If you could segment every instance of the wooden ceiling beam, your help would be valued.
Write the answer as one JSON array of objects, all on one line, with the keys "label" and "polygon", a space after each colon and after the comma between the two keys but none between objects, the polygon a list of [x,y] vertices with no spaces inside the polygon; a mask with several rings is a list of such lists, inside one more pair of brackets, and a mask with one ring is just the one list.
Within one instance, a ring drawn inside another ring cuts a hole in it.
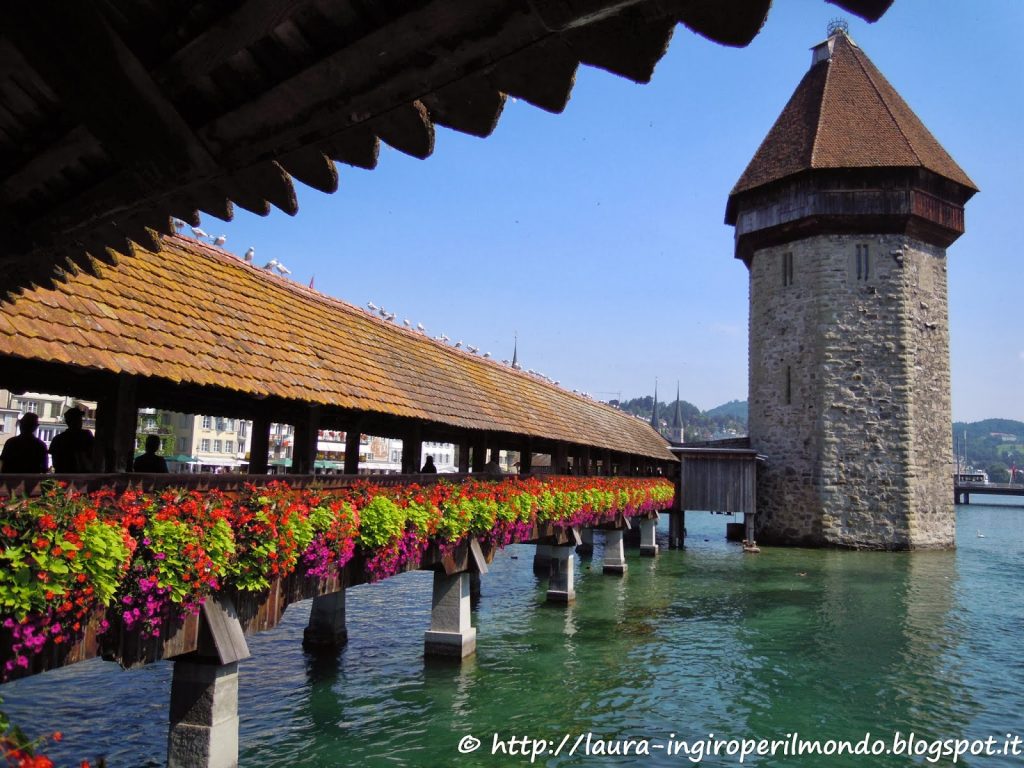
[{"label": "wooden ceiling beam", "polygon": [[317,146],[331,159],[356,167],[372,170],[376,167],[379,156],[379,138],[364,125],[356,125],[329,138],[319,141]]},{"label": "wooden ceiling beam", "polygon": [[520,98],[537,107],[553,113],[561,113],[568,102],[574,84],[579,61],[562,39],[552,37],[507,57],[485,71],[485,75],[492,85],[502,92]]},{"label": "wooden ceiling beam", "polygon": [[425,159],[433,153],[435,136],[434,127],[426,107],[419,100],[409,104],[400,106],[368,122],[368,127],[393,148],[418,159]]},{"label": "wooden ceiling beam", "polygon": [[65,3],[60,0],[35,0],[30,3],[19,3],[6,10],[5,21],[19,51],[61,98],[62,103],[97,138],[112,157],[136,176],[152,183],[164,182],[169,174],[192,176],[216,171],[216,164],[173,105],[167,101],[146,70],[106,21],[94,3]]},{"label": "wooden ceiling beam", "polygon": [[238,53],[263,39],[277,27],[313,4],[313,0],[247,0],[238,5],[234,11],[226,15],[193,39],[159,67],[153,79],[173,92],[181,91],[184,85],[209,73]]},{"label": "wooden ceiling beam", "polygon": [[429,111],[434,122],[457,131],[480,137],[488,137],[496,127],[506,101],[506,96],[480,76],[470,75],[459,81],[446,86],[423,98],[423,102]]},{"label": "wooden ceiling beam", "polygon": [[311,136],[328,137],[352,125],[377,117],[434,91],[549,34],[534,15],[517,5],[495,0],[432,0],[384,25],[204,126],[198,134],[228,165],[236,165],[238,157],[247,156],[253,159],[302,145]]},{"label": "wooden ceiling beam", "polygon": [[338,189],[338,174],[336,166],[332,160],[321,152],[313,148],[307,148],[289,153],[279,158],[279,162],[286,172],[303,183],[322,192],[330,194]]},{"label": "wooden ceiling beam", "polygon": [[639,83],[649,83],[655,67],[667,51],[675,26],[675,20],[671,18],[649,19],[631,8],[621,14],[584,27],[571,30],[562,35],[582,63],[595,66]]}]

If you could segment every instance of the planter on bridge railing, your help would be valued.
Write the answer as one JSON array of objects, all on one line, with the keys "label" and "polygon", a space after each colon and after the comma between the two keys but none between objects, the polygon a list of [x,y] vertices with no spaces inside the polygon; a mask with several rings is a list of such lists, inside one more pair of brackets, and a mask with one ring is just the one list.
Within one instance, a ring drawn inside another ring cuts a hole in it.
[{"label": "planter on bridge railing", "polygon": [[577,477],[515,478],[382,487],[363,480],[329,491],[313,488],[293,489],[280,482],[230,493],[218,490],[100,490],[85,494],[53,483],[35,497],[3,499],[0,521],[0,679],[7,680],[100,654],[131,665],[195,650],[199,624],[197,617],[207,596],[218,591],[232,594],[246,632],[274,627],[289,602],[464,556],[466,542],[473,536],[490,552],[511,542],[533,540],[575,525],[595,525],[624,516],[649,514],[672,504],[673,485],[662,479]]}]

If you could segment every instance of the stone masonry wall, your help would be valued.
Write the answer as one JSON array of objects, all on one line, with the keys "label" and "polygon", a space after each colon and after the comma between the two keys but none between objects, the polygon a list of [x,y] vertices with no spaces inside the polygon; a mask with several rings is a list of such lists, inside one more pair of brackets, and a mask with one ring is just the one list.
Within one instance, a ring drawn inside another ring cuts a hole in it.
[{"label": "stone masonry wall", "polygon": [[[954,518],[952,497],[948,337],[945,259],[943,250],[904,236],[823,235],[757,251],[752,261],[750,275],[750,429],[752,447],[768,456],[768,465],[759,473],[757,535],[761,542],[889,549],[953,546]],[[784,260],[792,253],[792,282],[785,285]],[[868,257],[858,273],[858,246]]]}]

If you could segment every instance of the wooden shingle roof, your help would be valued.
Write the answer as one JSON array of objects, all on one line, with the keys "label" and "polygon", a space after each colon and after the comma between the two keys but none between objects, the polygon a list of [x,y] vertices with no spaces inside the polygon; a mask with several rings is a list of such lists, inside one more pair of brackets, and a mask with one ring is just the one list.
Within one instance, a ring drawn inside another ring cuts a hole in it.
[{"label": "wooden shingle roof", "polygon": [[737,195],[805,171],[827,169],[885,168],[922,168],[950,180],[972,191],[978,191],[974,183],[937,141],[877,68],[856,44],[840,31],[823,44],[831,47],[831,55],[822,57],[808,71],[731,192],[730,201]]},{"label": "wooden shingle roof", "polygon": [[[265,216],[273,206],[294,214],[298,207],[292,178],[327,193],[337,189],[337,162],[370,169],[376,165],[380,141],[420,159],[432,154],[436,125],[484,137],[495,128],[508,94],[555,113],[565,108],[580,64],[601,68],[639,82],[647,82],[679,23],[725,45],[746,45],[762,28],[771,0],[413,0],[385,4],[336,0],[142,0],[138,2],[37,0],[8,4],[0,34],[0,291],[50,279],[67,258],[86,267],[91,256],[108,262],[107,249],[160,248],[155,232],[173,234],[172,215],[198,225],[198,212],[229,220],[236,205]],[[829,0],[874,22],[893,0]]]},{"label": "wooden shingle roof", "polygon": [[33,360],[214,388],[251,399],[271,397],[478,430],[538,437],[672,461],[666,441],[645,423],[611,407],[568,392],[534,376],[454,348],[412,330],[396,326],[368,312],[252,266],[219,249],[180,236],[166,237],[160,254],[141,249],[121,259],[117,267],[98,267],[98,276],[82,272],[51,289],[33,288],[13,302],[0,305],[0,355],[8,356],[4,365]]}]

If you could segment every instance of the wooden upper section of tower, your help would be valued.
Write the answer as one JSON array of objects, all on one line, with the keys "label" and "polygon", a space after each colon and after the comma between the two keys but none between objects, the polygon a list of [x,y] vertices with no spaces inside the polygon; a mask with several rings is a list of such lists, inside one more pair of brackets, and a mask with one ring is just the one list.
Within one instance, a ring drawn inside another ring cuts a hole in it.
[{"label": "wooden upper section of tower", "polygon": [[751,243],[744,241],[756,233],[758,242],[792,236],[793,224],[799,221],[802,230],[829,231],[876,231],[917,230],[925,239],[947,245],[963,232],[963,205],[979,189],[940,144],[861,49],[840,28],[812,50],[812,64],[730,194],[725,222],[737,226],[737,257],[749,259]]}]

